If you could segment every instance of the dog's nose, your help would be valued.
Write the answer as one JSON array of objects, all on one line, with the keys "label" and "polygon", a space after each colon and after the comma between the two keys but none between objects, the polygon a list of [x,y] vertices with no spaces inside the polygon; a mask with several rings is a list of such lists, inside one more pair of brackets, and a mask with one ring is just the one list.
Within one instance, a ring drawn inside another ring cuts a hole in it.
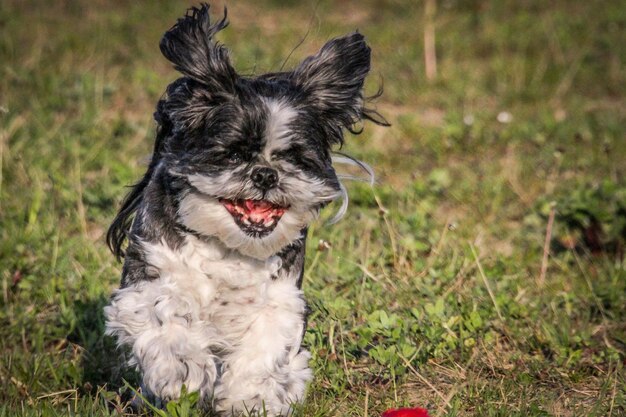
[{"label": "dog's nose", "polygon": [[278,174],[276,170],[268,167],[257,167],[252,170],[251,177],[254,184],[259,188],[266,191],[276,186],[278,181]]}]

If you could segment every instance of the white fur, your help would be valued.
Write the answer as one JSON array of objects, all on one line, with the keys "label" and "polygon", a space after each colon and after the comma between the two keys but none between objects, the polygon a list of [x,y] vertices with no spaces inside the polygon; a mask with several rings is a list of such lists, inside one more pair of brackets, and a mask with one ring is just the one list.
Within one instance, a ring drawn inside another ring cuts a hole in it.
[{"label": "white fur", "polygon": [[[187,194],[180,201],[178,213],[180,221],[187,227],[205,236],[216,237],[229,248],[236,249],[243,254],[259,259],[265,259],[300,237],[302,229],[316,219],[321,205],[346,194],[342,188],[339,192],[318,178],[307,175],[287,161],[272,161],[272,153],[290,146],[292,140],[290,124],[297,115],[297,110],[287,102],[279,100],[264,99],[268,114],[264,136],[266,142],[263,151],[263,158],[267,164],[279,172],[279,182],[276,188],[265,191],[259,189],[250,181],[233,181],[233,177],[239,176],[247,169],[245,165],[210,176],[199,174],[183,174],[174,170],[169,173],[179,176],[184,176],[196,191]],[[253,237],[242,231],[225,207],[220,203],[218,197],[228,198],[265,199],[288,208],[273,231],[263,238]],[[346,203],[341,208],[345,212]]]},{"label": "white fur", "polygon": [[200,174],[193,174],[185,176],[190,184],[201,193],[207,196],[217,196],[231,198],[237,196],[252,199],[264,199],[300,210],[304,210],[313,205],[333,200],[340,197],[341,193],[326,184],[320,179],[308,176],[292,164],[283,160],[279,166],[274,166],[279,172],[279,188],[271,189],[264,193],[248,183],[241,184],[233,180],[233,176],[237,172],[226,172],[216,176],[208,176]]},{"label": "white fur", "polygon": [[217,411],[238,413],[246,409],[261,409],[263,403],[270,416],[288,414],[291,404],[304,396],[305,384],[312,377],[307,365],[309,353],[300,349],[303,329],[305,305],[295,277],[276,279],[281,260],[275,256],[263,261],[251,258],[226,248],[216,240],[202,241],[189,235],[181,247],[175,251],[164,243],[144,243],[146,261],[159,277],[151,281],[144,281],[116,291],[105,311],[107,319],[107,334],[117,336],[118,344],[131,347],[133,356],[131,362],[141,370],[144,384],[151,393],[165,400],[177,397],[184,383],[190,391],[199,391],[207,401],[213,395]]},{"label": "white fur", "polygon": [[263,238],[252,237],[241,230],[229,213],[217,199],[204,194],[192,193],[182,199],[179,206],[179,215],[182,222],[185,226],[207,236],[217,236],[227,247],[236,249],[243,254],[259,259],[265,259],[278,252],[285,246],[300,237],[302,229],[317,217],[317,210],[292,207],[286,211],[272,232]]},{"label": "white fur", "polygon": [[266,99],[265,102],[269,114],[264,135],[266,142],[263,154],[267,161],[270,161],[272,152],[287,148],[290,144],[292,139],[290,135],[291,130],[289,125],[297,115],[297,111],[292,106],[285,102],[281,101]]}]

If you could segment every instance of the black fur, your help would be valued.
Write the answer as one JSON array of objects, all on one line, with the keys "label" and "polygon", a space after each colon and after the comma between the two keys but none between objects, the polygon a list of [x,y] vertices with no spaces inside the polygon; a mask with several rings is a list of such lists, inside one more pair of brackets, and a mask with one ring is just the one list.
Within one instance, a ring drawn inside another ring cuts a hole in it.
[{"label": "black fur", "polygon": [[208,5],[204,4],[200,9],[194,7],[167,32],[160,42],[160,50],[167,59],[174,64],[174,67],[184,75],[200,83],[204,84],[215,91],[222,89],[230,94],[234,93],[235,83],[238,77],[230,62],[227,49],[213,41],[215,34],[228,26],[226,8],[223,19],[211,25]]},{"label": "black fur", "polygon": [[[359,32],[332,40],[291,71],[244,77],[235,72],[226,49],[215,41],[216,34],[227,26],[226,10],[222,19],[211,24],[208,4],[191,9],[161,39],[160,50],[182,75],[168,86],[153,114],[158,127],[152,157],[143,179],[133,186],[107,233],[107,243],[118,259],[124,256],[121,289],[115,292],[110,305],[105,307],[108,334],[118,336],[119,345],[132,347],[133,359],[143,376],[146,393],[166,401],[177,397],[180,385],[200,391],[205,406],[213,395],[217,411],[253,404],[269,404],[271,415],[283,415],[290,402],[302,400],[310,371],[306,364],[309,355],[301,347],[307,312],[300,290],[303,281],[307,229],[325,205],[346,195],[332,164],[332,146],[342,146],[344,131],[360,133],[354,126],[366,119],[386,126],[386,121],[374,110],[366,107],[362,91],[365,78],[370,69],[370,49]],[[261,350],[248,351],[248,344],[261,346]],[[240,367],[240,360],[251,360],[249,366]],[[246,400],[237,396],[249,389]],[[258,380],[245,389],[247,380]],[[262,340],[279,339],[270,345]],[[250,330],[258,320],[258,330]]]},{"label": "black fur", "polygon": [[[252,169],[266,163],[259,156],[267,143],[263,134],[267,121],[267,111],[263,103],[264,98],[286,101],[298,111],[298,116],[290,125],[294,138],[289,148],[276,152],[271,156],[326,184],[332,189],[339,190],[339,184],[331,163],[331,145],[343,143],[343,132],[365,118],[386,126],[386,121],[374,110],[366,108],[362,90],[365,77],[370,69],[370,50],[361,34],[357,33],[329,41],[316,55],[307,58],[293,71],[267,74],[255,77],[239,76],[232,66],[226,49],[214,40],[216,34],[227,26],[226,10],[222,19],[212,24],[209,15],[209,6],[204,4],[199,8],[193,8],[164,35],[159,46],[163,54],[183,76],[169,85],[156,110],[157,133],[152,159],[142,180],[131,188],[107,234],[107,244],[118,258],[126,256],[125,281],[149,278],[149,274],[139,274],[136,268],[142,265],[141,250],[136,247],[139,240],[153,241],[163,239],[174,247],[179,244],[185,233],[191,233],[181,223],[177,215],[178,203],[188,193],[198,192],[185,179],[188,175],[199,174],[209,177],[230,173],[233,181],[247,184]],[[259,199],[267,196],[259,190],[238,195],[221,195],[215,197]],[[293,263],[300,267],[304,243],[285,249],[290,260],[295,247],[301,252]],[[281,203],[280,182],[274,200]],[[285,168],[280,175],[295,174]],[[127,240],[129,244],[125,254],[124,245]]]}]

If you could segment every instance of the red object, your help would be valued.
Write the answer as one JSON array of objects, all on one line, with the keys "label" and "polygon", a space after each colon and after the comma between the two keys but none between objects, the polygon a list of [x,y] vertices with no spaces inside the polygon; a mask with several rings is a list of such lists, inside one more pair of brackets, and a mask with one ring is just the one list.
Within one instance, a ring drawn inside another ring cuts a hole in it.
[{"label": "red object", "polygon": [[390,409],[383,412],[382,417],[429,417],[428,413],[426,409],[418,408],[403,408],[399,409]]}]

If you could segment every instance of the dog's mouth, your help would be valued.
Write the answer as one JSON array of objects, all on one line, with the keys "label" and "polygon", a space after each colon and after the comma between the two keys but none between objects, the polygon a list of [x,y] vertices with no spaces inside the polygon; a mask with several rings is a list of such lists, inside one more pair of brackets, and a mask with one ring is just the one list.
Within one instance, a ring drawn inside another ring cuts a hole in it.
[{"label": "dog's mouth", "polygon": [[272,232],[288,208],[265,200],[249,200],[243,199],[237,200],[219,199],[220,202],[232,216],[236,223],[245,233],[258,237],[262,237]]}]

